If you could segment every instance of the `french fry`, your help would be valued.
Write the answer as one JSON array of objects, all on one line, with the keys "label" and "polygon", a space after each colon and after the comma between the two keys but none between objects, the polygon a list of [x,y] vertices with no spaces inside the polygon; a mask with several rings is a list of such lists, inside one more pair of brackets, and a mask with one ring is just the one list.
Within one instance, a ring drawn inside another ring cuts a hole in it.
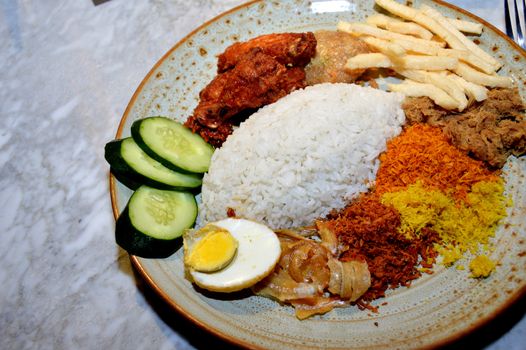
[{"label": "french fry", "polygon": [[426,40],[417,38],[407,35],[396,33],[381,29],[371,25],[362,23],[353,23],[340,21],[337,26],[337,29],[340,31],[346,32],[354,35],[363,36],[363,35],[372,36],[382,39],[393,41],[398,40],[404,40],[409,41],[423,45],[427,45],[437,47],[442,47],[446,44],[430,40]]},{"label": "french fry", "polygon": [[455,80],[451,79],[445,74],[434,72],[428,72],[420,70],[397,70],[397,74],[398,73],[412,80],[417,82],[431,84],[443,90],[459,103],[458,104],[457,110],[462,111],[467,107],[468,103],[464,90]]},{"label": "french fry", "polygon": [[394,66],[405,67],[409,69],[442,70],[447,69],[453,69],[458,63],[458,59],[452,57],[448,57],[412,55],[406,55],[405,49],[396,42],[391,42],[373,37],[367,37],[363,39],[367,44],[373,47],[388,57]]},{"label": "french fry", "polygon": [[442,48],[440,49],[435,50],[434,55],[441,56],[449,57],[453,57],[459,59],[459,60],[468,55],[469,55],[469,51],[466,50],[452,49],[447,48],[445,49]]},{"label": "french fry", "polygon": [[425,5],[421,6],[421,10],[416,10],[410,7],[400,4],[393,0],[376,0],[376,3],[387,10],[403,18],[412,20],[428,29],[446,41],[451,48],[461,50],[469,50],[474,55],[468,55],[462,58],[464,61],[488,74],[490,74],[500,67],[500,63],[487,54],[450,24],[447,18],[443,16],[437,11]]},{"label": "french fry", "polygon": [[483,71],[489,74],[493,73],[494,71],[492,66],[480,60],[480,58],[472,54],[467,50],[463,50],[444,48],[440,48],[423,45],[403,40],[397,40],[392,42],[400,46],[408,52],[410,52],[427,55],[434,56],[441,56],[457,58],[458,60],[462,60],[467,63],[476,62],[478,67],[483,67]]},{"label": "french fry", "polygon": [[[500,62],[487,53],[466,37],[459,31],[457,29],[450,26],[449,31],[461,44],[475,55],[480,57],[483,61],[487,61],[494,67],[494,71],[498,70],[502,65]],[[447,25],[449,20],[445,17],[438,11],[428,6],[424,5],[421,7],[421,11],[438,22]],[[451,45],[449,45],[453,48],[458,48]]]},{"label": "french fry", "polygon": [[510,77],[501,76],[497,75],[489,75],[476,70],[465,64],[460,61],[458,65],[453,71],[460,76],[469,82],[471,82],[480,85],[492,87],[512,87],[512,81]]},{"label": "french fry", "polygon": [[487,74],[492,74],[496,71],[495,66],[490,63],[479,56],[475,55],[470,52],[467,56],[464,56],[460,58],[463,61],[478,69]]},{"label": "french fry", "polygon": [[[440,48],[435,46],[421,45],[420,43],[416,42],[398,39],[390,42],[396,45],[407,51],[433,56],[443,56],[456,58],[479,68],[484,72],[491,75],[494,71],[492,66],[479,58],[478,56],[474,56],[469,50],[448,49]],[[368,44],[376,48],[380,51],[390,56],[387,52],[383,51],[372,42],[368,42]],[[368,38],[364,39],[367,43]],[[400,49],[396,49],[400,51]]]},{"label": "french fry", "polygon": [[[463,20],[448,18],[449,23],[461,32],[473,34],[481,34],[483,29],[482,24],[474,22]],[[398,20],[391,17],[386,16],[382,14],[376,14],[367,18],[366,22],[370,24],[385,28],[389,21],[393,21],[402,22]],[[407,12],[406,9],[401,9],[398,7],[399,11],[403,12]]]},{"label": "french fry", "polygon": [[386,27],[388,22],[393,21],[400,21],[395,19],[391,17],[378,13],[368,17],[366,20],[366,23],[371,25],[376,26],[383,28],[385,28]]},{"label": "french fry", "polygon": [[395,57],[406,55],[406,50],[395,42],[392,42],[374,37],[365,37],[363,40],[370,46],[376,49],[380,52],[388,56],[392,59],[391,55]]},{"label": "french fry", "polygon": [[418,14],[418,10],[416,10],[410,7],[400,4],[395,1],[391,0],[375,0],[375,3],[389,12],[399,17],[409,20],[413,21],[417,14]]},{"label": "french fry", "polygon": [[443,49],[443,48],[435,46],[423,45],[422,44],[411,41],[410,41],[398,39],[394,41],[394,42],[406,50],[411,52],[428,55],[437,55],[438,50]]},{"label": "french fry", "polygon": [[394,21],[387,24],[386,29],[390,31],[396,32],[402,34],[413,35],[421,38],[426,40],[430,40],[434,35],[429,31],[423,27],[415,23],[411,22],[394,22]]},{"label": "french fry", "polygon": [[448,27],[444,25],[432,18],[419,11],[413,21],[422,25],[443,39],[452,48],[461,50],[466,48],[461,41],[455,36],[451,33]]},{"label": "french fry", "polygon": [[471,52],[467,50],[449,49],[436,49],[436,55],[441,56],[454,57],[480,69],[482,71],[487,74],[493,74],[495,70],[493,66],[489,63],[485,61],[478,56],[476,56]]},{"label": "french fry", "polygon": [[375,0],[376,4],[388,11],[402,18],[413,21],[436,34],[447,42],[450,47],[457,49],[463,49],[464,45],[443,26],[436,21],[420,11],[404,5],[400,4],[393,0]]},{"label": "french fry", "polygon": [[413,97],[417,97],[426,96],[430,98],[438,105],[444,108],[449,110],[458,109],[459,103],[444,91],[441,89],[431,84],[422,83],[418,83],[410,80],[406,80],[400,84],[388,84],[388,90],[396,92],[400,92],[407,96]]},{"label": "french fry", "polygon": [[467,81],[461,77],[455,74],[449,74],[448,77],[456,81],[459,86],[463,89],[464,93],[473,99],[479,102],[487,99],[487,95],[488,91],[484,86],[478,85]]},{"label": "french fry", "polygon": [[458,30],[465,33],[477,34],[479,35],[482,33],[483,27],[481,23],[477,23],[463,20],[448,18],[447,18],[449,23],[455,27]]},{"label": "french fry", "polygon": [[438,56],[407,55],[400,57],[401,63],[405,69],[430,70],[435,71],[439,71],[453,69],[457,67],[459,63],[458,59],[452,57]]},{"label": "french fry", "polygon": [[[428,96],[438,105],[449,110],[455,109],[461,111],[465,109],[471,100],[484,101],[489,93],[487,87],[511,87],[513,82],[510,77],[500,76],[494,73],[501,67],[501,63],[484,51],[461,32],[481,34],[483,27],[478,23],[445,17],[436,10],[424,4],[419,10],[402,4],[394,0],[375,0],[376,4],[397,17],[392,17],[381,14],[370,16],[367,20],[367,24],[340,22],[337,29],[361,37],[369,46],[380,52],[350,59],[347,64],[348,68],[390,67],[406,79],[402,84],[388,84],[390,90],[402,92],[409,96]],[[422,34],[427,32],[433,35]]]},{"label": "french fry", "polygon": [[430,40],[433,36],[433,34],[423,27],[415,23],[411,22],[404,22],[382,14],[375,14],[366,19],[366,23],[380,27],[396,33],[411,35],[419,37],[426,40]]},{"label": "french fry", "polygon": [[392,63],[388,56],[381,53],[367,53],[363,54],[359,54],[348,59],[344,68],[349,70],[371,68],[387,68],[392,67]]}]

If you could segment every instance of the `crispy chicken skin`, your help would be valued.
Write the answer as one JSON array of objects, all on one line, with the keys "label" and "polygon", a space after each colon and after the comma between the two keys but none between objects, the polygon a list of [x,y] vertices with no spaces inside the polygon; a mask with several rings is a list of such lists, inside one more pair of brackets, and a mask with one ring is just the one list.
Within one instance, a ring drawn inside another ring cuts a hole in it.
[{"label": "crispy chicken skin", "polygon": [[254,48],[259,48],[266,54],[272,57],[282,64],[287,65],[305,67],[310,61],[315,54],[316,48],[316,38],[311,31],[306,33],[291,33],[269,34],[260,36],[245,42],[239,42],[232,45],[225,50],[225,52],[218,57],[218,73],[224,72],[234,67],[238,62],[242,58]]},{"label": "crispy chicken skin", "polygon": [[315,53],[316,43],[313,33],[295,34],[286,33],[261,36],[244,43],[237,43],[229,47],[219,58],[218,68],[220,72],[200,93],[200,100],[192,115],[188,119],[185,124],[195,133],[199,134],[209,143],[215,147],[220,147],[233,130],[233,124],[246,116],[246,112],[250,112],[260,107],[274,102],[293,91],[305,87],[306,83],[304,67]]},{"label": "crispy chicken skin", "polygon": [[229,122],[225,122],[221,124],[215,129],[208,128],[200,124],[192,114],[187,120],[184,125],[190,129],[195,133],[200,135],[204,140],[214,147],[220,147],[226,139],[233,131],[233,124]]}]

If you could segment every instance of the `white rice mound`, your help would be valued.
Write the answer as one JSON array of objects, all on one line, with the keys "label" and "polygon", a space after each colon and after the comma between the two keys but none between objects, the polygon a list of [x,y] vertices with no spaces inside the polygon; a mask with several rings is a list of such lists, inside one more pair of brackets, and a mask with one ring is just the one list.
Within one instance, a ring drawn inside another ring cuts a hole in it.
[{"label": "white rice mound", "polygon": [[401,125],[406,121],[401,106],[403,95],[351,84],[320,84],[296,91],[272,104],[260,109],[236,129],[213,155],[209,171],[203,178],[200,218],[201,223],[224,219],[228,208],[232,208],[238,217],[265,223],[273,229],[310,225],[315,219],[326,216],[332,209],[340,209],[361,193],[367,191],[374,182],[379,164],[378,156],[386,149],[386,142],[401,132]]}]

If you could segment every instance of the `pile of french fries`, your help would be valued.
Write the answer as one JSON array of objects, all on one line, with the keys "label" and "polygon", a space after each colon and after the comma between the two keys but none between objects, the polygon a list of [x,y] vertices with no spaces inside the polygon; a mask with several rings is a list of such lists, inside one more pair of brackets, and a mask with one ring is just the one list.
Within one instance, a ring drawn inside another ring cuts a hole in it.
[{"label": "pile of french fries", "polygon": [[417,9],[403,5],[393,0],[375,0],[376,4],[396,17],[377,14],[370,16],[365,23],[356,23],[342,22],[338,23],[338,30],[360,37],[371,47],[379,52],[355,55],[346,62],[346,69],[389,68],[405,78],[401,84],[388,84],[388,89],[413,97],[426,96],[445,109],[462,111],[473,101],[481,101],[487,98],[487,87],[511,87],[512,81],[510,77],[501,76],[496,73],[503,65],[482,49],[461,32],[481,35],[483,29],[481,24],[462,20],[447,18],[434,8],[424,5]]}]

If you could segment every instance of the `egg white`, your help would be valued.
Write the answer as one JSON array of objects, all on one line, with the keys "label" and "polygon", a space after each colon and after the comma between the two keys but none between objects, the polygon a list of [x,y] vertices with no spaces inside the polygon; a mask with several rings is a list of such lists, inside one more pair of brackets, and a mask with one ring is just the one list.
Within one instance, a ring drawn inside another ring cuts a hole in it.
[{"label": "egg white", "polygon": [[230,264],[219,272],[207,273],[190,270],[191,277],[197,285],[208,290],[224,292],[234,292],[252,286],[272,272],[281,255],[281,249],[279,240],[274,232],[264,225],[249,220],[230,218],[219,221],[213,223],[213,225],[223,228],[229,231],[238,242],[238,246],[236,255]]}]

